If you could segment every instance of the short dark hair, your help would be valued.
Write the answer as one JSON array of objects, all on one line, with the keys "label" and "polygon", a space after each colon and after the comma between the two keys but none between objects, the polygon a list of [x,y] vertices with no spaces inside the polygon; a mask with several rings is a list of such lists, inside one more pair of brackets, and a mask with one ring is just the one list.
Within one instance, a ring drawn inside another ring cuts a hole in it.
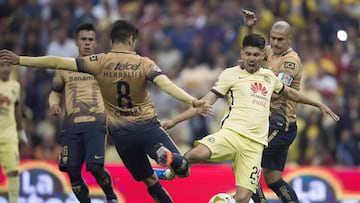
[{"label": "short dark hair", "polygon": [[265,39],[261,36],[257,34],[250,34],[246,36],[245,36],[243,40],[243,45],[242,43],[243,48],[250,46],[259,48],[260,49],[264,49],[265,45]]},{"label": "short dark hair", "polygon": [[80,31],[84,30],[97,32],[96,31],[96,30],[94,26],[90,23],[85,23],[81,24],[76,28],[75,33],[75,38],[77,38],[80,32]]},{"label": "short dark hair", "polygon": [[110,35],[112,43],[121,42],[125,42],[128,37],[133,36],[134,39],[136,39],[139,31],[137,27],[129,22],[124,20],[118,20],[113,23],[110,33]]}]

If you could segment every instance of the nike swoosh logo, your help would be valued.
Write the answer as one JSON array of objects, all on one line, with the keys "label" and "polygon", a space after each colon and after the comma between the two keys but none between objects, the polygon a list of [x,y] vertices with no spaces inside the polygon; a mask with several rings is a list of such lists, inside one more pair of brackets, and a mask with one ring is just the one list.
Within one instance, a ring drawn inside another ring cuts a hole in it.
[{"label": "nike swoosh logo", "polygon": [[104,157],[102,156],[101,156],[95,155],[94,158],[96,159],[100,159]]}]

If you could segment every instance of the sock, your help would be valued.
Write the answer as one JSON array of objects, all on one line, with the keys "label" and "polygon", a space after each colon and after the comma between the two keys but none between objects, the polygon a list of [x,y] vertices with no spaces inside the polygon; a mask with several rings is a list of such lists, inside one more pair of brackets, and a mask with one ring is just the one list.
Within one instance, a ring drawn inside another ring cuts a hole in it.
[{"label": "sock", "polygon": [[107,200],[113,200],[117,199],[117,197],[114,192],[112,187],[112,183],[110,175],[107,170],[103,170],[103,173],[99,176],[101,177],[95,177],[98,184],[101,187],[105,194]]},{"label": "sock", "polygon": [[81,181],[81,182],[76,183],[72,183],[72,190],[77,198],[81,203],[91,203],[89,195],[89,190],[87,186],[83,180],[82,178]]},{"label": "sock", "polygon": [[256,190],[256,193],[253,194],[251,198],[252,198],[252,200],[256,203],[267,203],[267,201],[263,192],[262,187],[260,184],[259,185]]},{"label": "sock", "polygon": [[295,192],[291,186],[282,179],[280,179],[280,180],[272,184],[268,185],[277,195],[282,201],[282,202],[291,203],[299,203],[299,201]]},{"label": "sock", "polygon": [[9,203],[17,203],[18,197],[19,197],[20,189],[20,181],[19,176],[14,176],[12,177],[8,177],[8,193]]},{"label": "sock", "polygon": [[160,183],[161,182],[156,182],[155,184],[151,186],[147,189],[149,193],[153,198],[156,202],[165,203],[173,203],[173,202],[170,196],[166,190],[164,189]]}]

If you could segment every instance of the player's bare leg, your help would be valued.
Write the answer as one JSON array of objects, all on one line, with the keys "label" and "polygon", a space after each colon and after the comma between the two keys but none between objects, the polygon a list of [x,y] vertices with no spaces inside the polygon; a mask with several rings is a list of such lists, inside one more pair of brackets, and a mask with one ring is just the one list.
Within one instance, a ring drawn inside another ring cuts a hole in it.
[{"label": "player's bare leg", "polygon": [[184,157],[187,159],[190,164],[203,162],[207,161],[210,157],[211,156],[211,152],[208,147],[202,144],[198,144],[195,148],[191,149],[189,152],[185,153]]},{"label": "player's bare leg", "polygon": [[236,199],[236,203],[248,203],[253,193],[248,189],[240,186],[236,186],[236,194],[234,196],[235,201]]}]

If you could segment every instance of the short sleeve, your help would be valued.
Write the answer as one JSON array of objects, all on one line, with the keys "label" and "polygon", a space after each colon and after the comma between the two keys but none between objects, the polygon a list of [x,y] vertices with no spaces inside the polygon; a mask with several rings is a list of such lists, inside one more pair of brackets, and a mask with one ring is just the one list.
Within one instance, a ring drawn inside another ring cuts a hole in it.
[{"label": "short sleeve", "polygon": [[228,79],[233,77],[230,77],[230,72],[228,71],[223,71],[219,76],[217,81],[212,88],[212,90],[211,91],[221,97],[224,97],[232,86],[234,84]]},{"label": "short sleeve", "polygon": [[103,54],[95,54],[83,57],[80,57],[76,58],[77,67],[79,72],[88,73],[95,76],[99,74],[101,71],[101,67],[100,69],[103,60],[105,56],[105,54],[101,53]]},{"label": "short sleeve", "polygon": [[144,71],[146,76],[148,80],[153,81],[154,78],[159,75],[163,74],[161,69],[160,68],[155,62],[150,59],[146,57],[144,57]]}]

